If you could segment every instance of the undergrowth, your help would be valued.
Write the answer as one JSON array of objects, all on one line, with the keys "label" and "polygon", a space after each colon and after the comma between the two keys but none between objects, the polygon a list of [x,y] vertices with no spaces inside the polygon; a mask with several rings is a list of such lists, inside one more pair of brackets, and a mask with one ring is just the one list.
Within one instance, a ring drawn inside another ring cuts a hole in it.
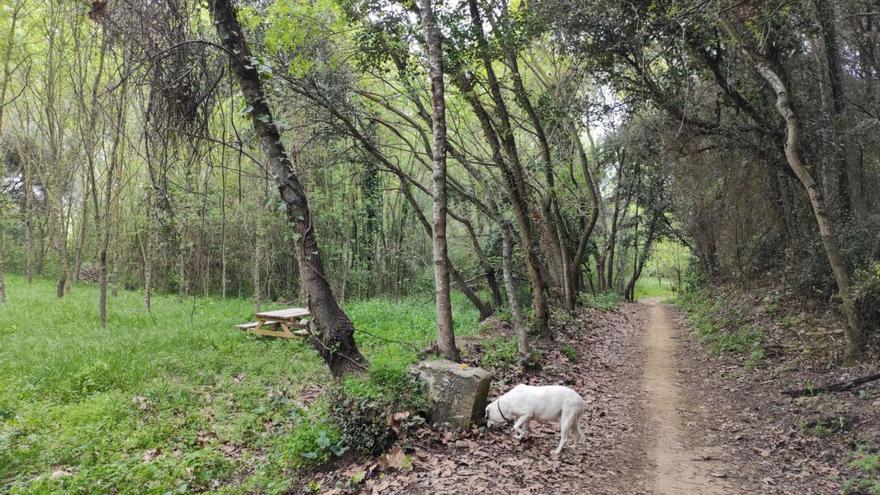
[{"label": "undergrowth", "polygon": [[766,335],[760,328],[742,323],[738,315],[728,313],[719,301],[711,299],[702,290],[697,289],[680,293],[676,300],[676,305],[685,312],[701,340],[707,344],[711,354],[718,356],[723,355],[735,355],[744,357],[747,368],[760,365],[765,357],[763,345],[766,340]]},{"label": "undergrowth", "polygon": [[862,444],[857,447],[855,451],[851,454],[851,459],[848,466],[856,471],[857,474],[849,478],[843,485],[843,492],[847,495],[857,495],[861,494],[880,495],[880,451],[870,445]]},{"label": "undergrowth", "polygon": [[622,297],[618,293],[611,291],[607,292],[601,292],[594,295],[587,293],[582,294],[579,299],[579,303],[583,306],[606,311],[614,310],[618,308],[622,301]]},{"label": "undergrowth", "polygon": [[500,336],[496,336],[485,340],[483,343],[483,352],[480,363],[484,367],[499,369],[509,369],[517,365],[519,356],[515,339],[508,338]]}]

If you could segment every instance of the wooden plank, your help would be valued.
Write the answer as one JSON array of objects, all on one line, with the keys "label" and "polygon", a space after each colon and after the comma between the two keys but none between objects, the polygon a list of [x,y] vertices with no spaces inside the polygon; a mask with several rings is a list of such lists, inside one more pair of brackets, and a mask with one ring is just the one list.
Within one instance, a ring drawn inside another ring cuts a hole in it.
[{"label": "wooden plank", "polygon": [[248,333],[265,336],[285,338],[291,339],[294,338],[304,338],[310,336],[307,330],[297,330],[293,331],[285,330],[274,330],[252,329],[246,331]]},{"label": "wooden plank", "polygon": [[242,330],[249,330],[261,326],[275,326],[279,325],[277,321],[265,321],[260,325],[260,322],[251,322],[243,324],[236,325],[236,327]]},{"label": "wooden plank", "polygon": [[264,330],[252,329],[247,331],[248,333],[266,336],[274,337],[289,338],[293,338],[298,337],[292,333],[281,330]]},{"label": "wooden plank", "polygon": [[287,320],[291,320],[297,318],[301,318],[306,316],[310,316],[309,310],[305,308],[287,308],[285,309],[256,313],[255,316],[262,319]]}]

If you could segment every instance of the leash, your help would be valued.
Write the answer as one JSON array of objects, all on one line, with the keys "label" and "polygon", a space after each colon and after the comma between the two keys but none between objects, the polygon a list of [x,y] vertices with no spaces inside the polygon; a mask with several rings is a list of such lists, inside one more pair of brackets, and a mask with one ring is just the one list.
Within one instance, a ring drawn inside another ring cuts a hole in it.
[{"label": "leash", "polygon": [[495,402],[499,413],[501,416],[505,421],[506,422],[511,421],[507,418],[506,418],[501,409],[500,404],[500,400]]}]

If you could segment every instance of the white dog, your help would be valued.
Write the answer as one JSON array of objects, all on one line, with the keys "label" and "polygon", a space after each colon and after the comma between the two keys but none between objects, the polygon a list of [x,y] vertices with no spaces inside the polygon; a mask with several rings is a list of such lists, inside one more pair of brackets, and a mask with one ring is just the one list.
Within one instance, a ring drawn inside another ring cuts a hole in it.
[{"label": "white dog", "polygon": [[529,421],[533,419],[543,423],[560,420],[561,436],[559,446],[552,452],[559,455],[570,434],[573,438],[573,444],[575,448],[583,434],[579,420],[584,411],[584,401],[576,391],[564,386],[533,386],[520,384],[488,405],[485,412],[488,427],[494,427],[515,419],[514,429],[519,440],[529,435]]}]

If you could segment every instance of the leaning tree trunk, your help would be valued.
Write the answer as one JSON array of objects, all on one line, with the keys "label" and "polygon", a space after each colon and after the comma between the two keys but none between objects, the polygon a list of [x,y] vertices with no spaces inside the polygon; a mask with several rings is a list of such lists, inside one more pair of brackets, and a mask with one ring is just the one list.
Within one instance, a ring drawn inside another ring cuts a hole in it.
[{"label": "leaning tree trunk", "polygon": [[301,281],[308,294],[308,305],[318,331],[311,340],[335,377],[362,372],[366,366],[366,360],[358,350],[354,337],[354,325],[336,301],[324,270],[305,192],[293,168],[272,115],[260,77],[243,35],[243,31],[230,0],[210,0],[209,7],[220,41],[230,60],[232,72],[239,85],[250,111],[253,126],[279,188],[280,195],[285,204],[288,220],[295,230]]},{"label": "leaning tree trunk", "polygon": [[435,284],[435,297],[439,351],[449,360],[460,361],[459,352],[455,344],[450,295],[450,279],[446,233],[447,213],[446,180],[446,126],[442,52],[439,30],[435,23],[433,9],[431,0],[421,0],[421,21],[428,54],[428,70],[431,87],[433,148],[432,201],[432,248]]},{"label": "leaning tree trunk", "polygon": [[[576,128],[574,124],[568,123],[568,129],[577,152],[579,162],[590,193],[591,201],[591,213],[586,227],[581,233],[575,253],[569,265],[567,278],[570,282],[577,280],[579,270],[586,258],[588,243],[598,221],[601,205],[601,198],[596,181],[593,177],[585,151]],[[576,287],[572,284],[567,290],[565,296],[566,309],[573,310],[576,301],[577,293]]]},{"label": "leaning tree trunk", "polygon": [[[472,22],[472,28],[486,74],[489,92],[496,109],[498,130],[497,135],[490,138],[490,145],[495,148],[494,140],[499,140],[510,162],[509,170],[504,170],[516,219],[518,224],[522,247],[526,254],[527,273],[532,287],[532,296],[534,317],[533,330],[540,335],[550,335],[549,319],[550,315],[549,304],[547,300],[547,283],[536,243],[534,238],[533,225],[530,215],[529,189],[526,178],[526,174],[521,163],[514,136],[510,115],[503,97],[500,83],[494,71],[491,50],[484,33],[482,17],[476,0],[469,0],[468,5]],[[490,122],[480,122],[486,134],[494,134],[495,130]],[[473,104],[481,106],[475,96],[471,96]],[[483,117],[477,116],[482,120],[489,120],[487,115]],[[493,149],[493,156],[498,152]]]},{"label": "leaning tree trunk", "polygon": [[776,109],[785,121],[787,136],[785,147],[785,154],[789,165],[797,177],[808,196],[819,231],[820,237],[837,285],[848,325],[846,331],[846,346],[844,354],[844,364],[853,364],[865,351],[865,339],[862,322],[855,305],[855,297],[850,285],[848,269],[840,253],[838,242],[833,231],[825,200],[820,187],[800,157],[800,126],[798,117],[791,104],[789,88],[764,57],[748,47],[737,30],[729,21],[724,21],[724,27],[759,73],[771,87],[776,97]]}]

